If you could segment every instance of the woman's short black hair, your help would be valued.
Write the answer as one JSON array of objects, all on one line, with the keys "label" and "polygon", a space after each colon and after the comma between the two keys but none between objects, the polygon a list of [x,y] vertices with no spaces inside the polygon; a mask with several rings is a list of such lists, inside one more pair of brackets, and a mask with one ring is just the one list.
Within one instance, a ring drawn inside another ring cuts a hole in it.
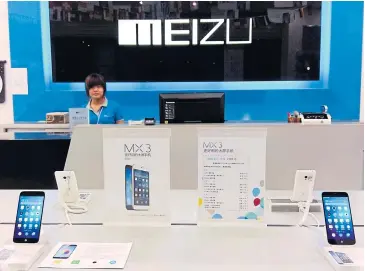
[{"label": "woman's short black hair", "polygon": [[89,90],[94,87],[96,86],[100,86],[104,88],[103,96],[105,96],[106,90],[106,83],[103,76],[99,74],[95,73],[91,73],[93,74],[88,75],[85,80],[85,88],[87,96],[91,96],[89,94]]}]

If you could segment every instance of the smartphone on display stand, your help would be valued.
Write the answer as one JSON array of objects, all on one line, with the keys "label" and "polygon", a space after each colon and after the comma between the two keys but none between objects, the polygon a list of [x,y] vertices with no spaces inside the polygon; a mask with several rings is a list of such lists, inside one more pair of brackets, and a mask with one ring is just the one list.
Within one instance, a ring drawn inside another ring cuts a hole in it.
[{"label": "smartphone on display stand", "polygon": [[77,246],[78,245],[74,245],[70,244],[72,245],[62,245],[60,248],[53,257],[53,258],[58,259],[68,259],[75,250]]},{"label": "smartphone on display stand", "polygon": [[13,241],[15,243],[38,243],[39,241],[41,230],[43,212],[45,193],[41,191],[24,191],[20,193],[19,199],[14,230]]},{"label": "smartphone on display stand", "polygon": [[322,197],[323,207],[325,219],[326,229],[328,243],[332,245],[354,245],[356,242],[351,211],[350,203],[349,198],[347,193],[343,192],[323,192]]},{"label": "smartphone on display stand", "polygon": [[133,180],[134,176],[133,171],[133,166],[131,165],[126,165],[125,168],[125,201],[126,209],[129,210],[133,210]]},{"label": "smartphone on display stand", "polygon": [[295,180],[293,189],[293,193],[291,197],[291,201],[294,202],[305,202],[309,199],[312,200],[313,198],[313,194],[314,186],[315,182],[316,172],[315,170],[297,170],[295,176]]},{"label": "smartphone on display stand", "polygon": [[136,210],[147,210],[149,209],[150,201],[150,175],[148,171],[143,167],[139,166],[134,166],[133,171],[133,209]]},{"label": "smartphone on display stand", "polygon": [[55,177],[60,197],[63,202],[68,203],[75,203],[79,201],[79,193],[76,176],[74,172],[75,171],[55,171]]}]

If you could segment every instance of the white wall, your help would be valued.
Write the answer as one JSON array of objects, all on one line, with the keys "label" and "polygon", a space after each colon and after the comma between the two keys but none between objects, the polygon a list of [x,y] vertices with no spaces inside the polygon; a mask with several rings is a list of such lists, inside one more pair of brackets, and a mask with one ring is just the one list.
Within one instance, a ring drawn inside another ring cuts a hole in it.
[{"label": "white wall", "polygon": [[7,1],[0,1],[0,60],[6,60],[7,62],[5,65],[5,76],[6,92],[5,103],[0,104],[0,124],[14,123],[13,104],[13,94],[28,94],[27,77],[27,69],[21,68],[12,69],[10,61],[10,50],[9,33],[8,10],[8,5]]}]

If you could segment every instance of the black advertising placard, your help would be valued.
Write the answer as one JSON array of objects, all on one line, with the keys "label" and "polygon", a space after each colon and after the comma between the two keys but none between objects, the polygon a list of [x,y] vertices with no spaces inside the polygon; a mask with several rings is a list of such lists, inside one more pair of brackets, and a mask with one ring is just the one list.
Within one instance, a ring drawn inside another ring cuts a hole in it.
[{"label": "black advertising placard", "polygon": [[5,101],[5,65],[6,61],[0,61],[0,103],[4,103]]}]

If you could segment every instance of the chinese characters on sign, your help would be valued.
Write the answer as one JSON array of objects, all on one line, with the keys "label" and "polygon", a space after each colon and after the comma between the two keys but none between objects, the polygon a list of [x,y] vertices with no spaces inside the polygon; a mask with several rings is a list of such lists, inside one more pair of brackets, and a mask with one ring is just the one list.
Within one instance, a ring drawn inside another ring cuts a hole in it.
[{"label": "chinese characters on sign", "polygon": [[231,132],[229,136],[217,135],[213,130],[210,134],[204,133],[200,134],[198,141],[199,146],[198,153],[199,209],[199,220],[202,222],[224,221],[230,223],[245,220],[255,221],[262,220],[264,211],[265,174],[266,138],[266,129],[264,132],[244,135],[241,130],[236,134]]}]

